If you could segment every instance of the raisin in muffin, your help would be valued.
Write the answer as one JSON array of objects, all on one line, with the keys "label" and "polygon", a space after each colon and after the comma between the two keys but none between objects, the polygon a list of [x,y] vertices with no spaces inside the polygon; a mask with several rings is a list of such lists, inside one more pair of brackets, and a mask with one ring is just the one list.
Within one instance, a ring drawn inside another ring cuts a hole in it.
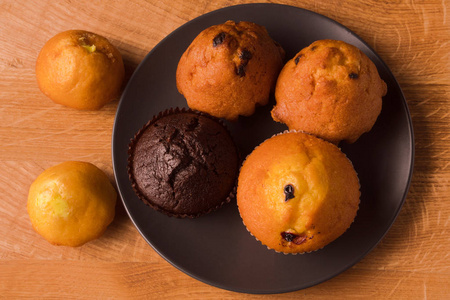
[{"label": "raisin in muffin", "polygon": [[278,252],[289,253],[301,253],[315,251],[325,246],[343,234],[352,223],[357,213],[360,194],[358,177],[349,159],[333,144],[311,135],[305,133],[290,131],[275,136],[265,141],[253,150],[244,162],[239,175],[237,193],[237,201],[241,217],[249,232],[264,245]]},{"label": "raisin in muffin", "polygon": [[250,22],[241,22],[227,21],[226,23],[209,27],[200,33],[193,41],[182,56],[179,62],[176,74],[176,81],[178,90],[186,98],[188,106],[192,109],[202,111],[214,116],[231,120],[236,120],[239,115],[248,116],[254,113],[255,105],[267,105],[271,90],[273,91],[277,77],[283,65],[284,51],[279,44],[273,41],[264,27]]},{"label": "raisin in muffin", "polygon": [[302,50],[284,66],[278,78],[275,93],[276,105],[272,111],[272,116],[275,121],[284,123],[291,129],[304,131],[335,143],[344,140],[351,143],[356,141],[362,134],[371,130],[382,108],[382,97],[387,93],[387,87],[385,83],[380,77],[374,63],[359,49],[342,41],[330,40],[319,40]]},{"label": "raisin in muffin", "polygon": [[235,195],[235,186],[239,165],[237,149],[228,131],[218,119],[205,114],[187,110],[171,109],[161,113],[146,124],[136,135],[130,144],[129,149],[128,171],[132,186],[139,198],[145,203],[153,208],[170,216],[183,218],[188,217],[192,218],[211,212],[230,200]]}]

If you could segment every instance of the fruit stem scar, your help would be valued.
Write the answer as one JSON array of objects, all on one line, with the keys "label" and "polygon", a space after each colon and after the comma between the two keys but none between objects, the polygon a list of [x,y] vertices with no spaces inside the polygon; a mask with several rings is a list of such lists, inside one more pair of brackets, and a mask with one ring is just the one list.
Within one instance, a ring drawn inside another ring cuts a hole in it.
[{"label": "fruit stem scar", "polygon": [[90,53],[92,53],[96,51],[96,46],[94,45],[82,45],[82,47],[88,51]]}]

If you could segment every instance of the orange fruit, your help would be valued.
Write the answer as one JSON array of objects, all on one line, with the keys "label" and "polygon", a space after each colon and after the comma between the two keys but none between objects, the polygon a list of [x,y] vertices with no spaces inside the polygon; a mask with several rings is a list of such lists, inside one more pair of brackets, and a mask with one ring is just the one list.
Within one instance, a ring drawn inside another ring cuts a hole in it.
[{"label": "orange fruit", "polygon": [[31,185],[28,196],[27,209],[33,228],[48,241],[53,244],[76,247],[100,237],[114,218],[117,193],[104,172],[91,163],[70,161],[53,166],[41,173]]},{"label": "orange fruit", "polygon": [[58,34],[49,40],[40,51],[36,64],[36,75],[39,87],[43,93],[55,102],[73,108],[85,110],[96,110],[118,97],[124,77],[124,66],[120,52],[105,38],[97,34],[81,30],[69,30]]}]

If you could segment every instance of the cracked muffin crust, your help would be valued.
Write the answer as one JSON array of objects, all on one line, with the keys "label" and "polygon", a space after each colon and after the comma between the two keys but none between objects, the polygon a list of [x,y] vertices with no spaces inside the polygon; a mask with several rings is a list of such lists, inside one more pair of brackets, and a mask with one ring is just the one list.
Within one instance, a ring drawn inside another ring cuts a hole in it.
[{"label": "cracked muffin crust", "polygon": [[241,22],[227,21],[227,22],[207,28],[198,35],[183,54],[177,67],[176,80],[178,91],[186,98],[188,106],[193,109],[205,112],[217,117],[235,121],[239,115],[248,116],[253,114],[257,105],[264,105],[268,103],[270,93],[274,90],[276,79],[282,67],[284,56],[284,51],[280,45],[273,41],[264,27],[250,22]]},{"label": "cracked muffin crust", "polygon": [[176,217],[196,217],[209,212],[229,201],[234,194],[236,180],[238,172],[238,154],[234,143],[229,133],[222,123],[218,120],[205,114],[192,111],[175,109],[161,113],[150,121],[136,135],[129,147],[129,154],[128,171],[132,186],[138,196],[143,202],[157,210]]},{"label": "cracked muffin crust", "polygon": [[265,246],[278,252],[289,253],[301,253],[314,251],[322,248],[343,234],[351,224],[356,216],[359,205],[360,192],[359,180],[350,160],[333,144],[311,135],[300,132],[290,131],[271,137],[254,149],[244,162],[239,175],[237,193],[237,202],[242,220],[249,232]]},{"label": "cracked muffin crust", "polygon": [[373,62],[359,49],[342,41],[328,40],[321,40],[313,43],[296,54],[283,68],[278,78],[275,91],[276,105],[272,111],[272,116],[275,121],[285,123],[290,129],[308,132],[331,142],[337,143],[342,140],[353,143],[364,133],[370,131],[381,111],[382,105],[382,98],[387,92],[386,83],[381,79]]}]

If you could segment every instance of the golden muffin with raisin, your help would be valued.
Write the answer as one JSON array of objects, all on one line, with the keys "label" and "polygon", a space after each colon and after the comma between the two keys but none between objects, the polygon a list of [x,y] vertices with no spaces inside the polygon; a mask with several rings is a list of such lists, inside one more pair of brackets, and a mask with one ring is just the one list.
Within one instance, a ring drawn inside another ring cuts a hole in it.
[{"label": "golden muffin with raisin", "polygon": [[289,253],[301,253],[314,251],[322,248],[343,234],[351,224],[356,216],[360,201],[359,180],[350,160],[333,144],[311,135],[302,132],[290,131],[269,138],[253,150],[243,163],[238,180],[237,199],[240,214],[244,224],[250,233],[264,245],[278,252]]},{"label": "golden muffin with raisin", "polygon": [[386,83],[381,79],[373,62],[358,48],[342,41],[330,40],[319,40],[297,53],[283,68],[278,78],[275,91],[276,105],[272,111],[272,116],[275,121],[284,123],[291,129],[305,131],[337,144],[341,139],[353,144],[363,133],[370,131],[382,109],[382,98],[387,92]]},{"label": "golden muffin with raisin", "polygon": [[256,105],[267,105],[270,93],[274,90],[277,77],[283,65],[284,51],[269,35],[265,27],[249,22],[240,22],[228,21],[223,24],[211,26],[200,33],[193,41],[183,54],[179,62],[176,73],[176,82],[178,90],[186,98],[188,106],[192,109],[205,112],[216,117],[232,120],[236,120],[239,115],[248,116],[254,113]]}]

